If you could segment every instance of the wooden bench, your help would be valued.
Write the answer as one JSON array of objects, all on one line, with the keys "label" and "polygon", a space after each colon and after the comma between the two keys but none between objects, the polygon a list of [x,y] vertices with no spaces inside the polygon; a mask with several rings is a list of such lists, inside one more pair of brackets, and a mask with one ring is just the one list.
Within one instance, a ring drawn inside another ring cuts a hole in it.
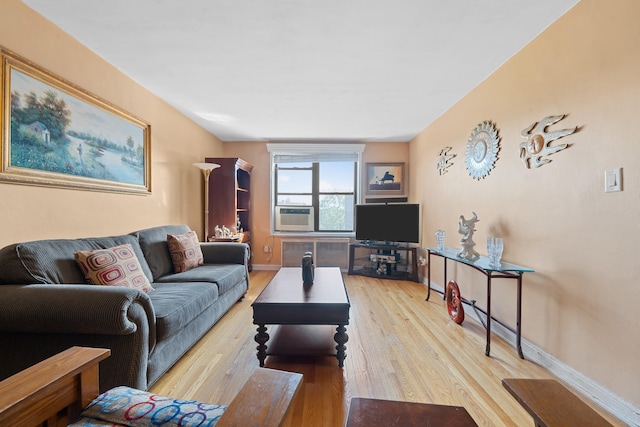
[{"label": "wooden bench", "polygon": [[533,418],[536,427],[572,427],[576,426],[587,427],[613,426],[609,422],[567,388],[557,381],[552,379],[534,379],[506,378],[501,381],[503,385],[511,394],[527,411]]},{"label": "wooden bench", "polygon": [[[110,355],[110,351],[105,349],[72,347],[0,382],[0,426],[25,427],[39,426],[46,427],[63,427],[77,419],[82,409],[98,396],[98,363]],[[302,381],[302,374],[263,368],[257,368],[217,422],[216,427],[243,426],[273,427],[281,425],[298,390]]]}]

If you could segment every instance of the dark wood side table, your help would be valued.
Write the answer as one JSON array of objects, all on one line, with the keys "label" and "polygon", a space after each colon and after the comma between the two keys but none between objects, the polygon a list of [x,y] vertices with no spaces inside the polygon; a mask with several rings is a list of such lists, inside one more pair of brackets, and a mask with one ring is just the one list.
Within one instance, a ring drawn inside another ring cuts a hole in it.
[{"label": "dark wood side table", "polygon": [[[307,344],[308,354],[323,355],[328,354],[326,345],[318,345],[318,341],[326,341],[317,332],[320,325],[332,325],[337,327],[333,338],[336,344],[332,353],[337,357],[339,367],[343,367],[346,356],[346,343],[348,339],[345,326],[349,324],[350,304],[340,269],[336,267],[315,267],[314,284],[303,285],[301,267],[289,267],[280,269],[252,305],[253,309],[253,323],[258,325],[255,340],[258,344],[257,357],[262,368],[267,355],[293,354],[302,355],[301,349]],[[282,325],[277,330],[289,335],[285,340],[275,337],[273,341],[282,344],[268,350],[267,343],[270,337],[267,331],[266,325]],[[332,336],[325,333],[325,338]]]},{"label": "dark wood side table", "polygon": [[476,423],[468,413],[464,407],[397,401],[363,398],[354,397],[351,400],[346,423],[346,427],[416,427],[421,426],[456,427],[477,427]]}]

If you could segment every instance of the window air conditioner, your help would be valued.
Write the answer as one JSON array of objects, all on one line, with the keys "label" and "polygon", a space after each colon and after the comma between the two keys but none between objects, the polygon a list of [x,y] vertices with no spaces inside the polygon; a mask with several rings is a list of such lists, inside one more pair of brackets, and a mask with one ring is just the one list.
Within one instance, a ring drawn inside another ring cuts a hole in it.
[{"label": "window air conditioner", "polygon": [[276,206],[276,224],[275,231],[314,231],[314,208],[310,206],[302,206],[298,207],[290,206]]}]

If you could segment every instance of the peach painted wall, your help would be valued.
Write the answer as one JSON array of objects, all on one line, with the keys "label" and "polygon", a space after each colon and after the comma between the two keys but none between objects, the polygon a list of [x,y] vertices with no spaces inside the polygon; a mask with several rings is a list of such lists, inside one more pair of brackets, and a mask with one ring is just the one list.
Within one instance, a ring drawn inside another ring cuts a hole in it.
[{"label": "peach painted wall", "polygon": [[18,0],[3,0],[0,16],[0,44],[6,48],[146,121],[151,124],[151,149],[152,195],[145,196],[62,189],[0,183],[0,221],[1,227],[0,246],[19,241],[53,238],[70,238],[82,236],[100,236],[124,233],[151,226],[173,223],[186,223],[201,234],[203,209],[203,176],[192,164],[208,156],[222,155],[222,143],[215,137],[157,97],[136,83]]},{"label": "peach painted wall", "polygon": [[[251,202],[252,216],[252,241],[253,263],[268,268],[277,268],[281,264],[280,241],[279,237],[271,235],[270,228],[270,156],[265,142],[226,142],[224,146],[224,152],[226,157],[239,157],[253,165]],[[405,142],[368,142],[362,157],[364,162],[403,162],[407,164],[405,172],[408,178],[410,172],[408,162],[409,145]],[[263,247],[267,243],[274,249],[271,254],[263,253]],[[211,176],[215,179],[215,175]]]},{"label": "peach painted wall", "polygon": [[[583,0],[410,142],[412,201],[423,203],[423,246],[435,244],[434,230],[442,227],[447,233],[447,246],[459,247],[458,216],[470,217],[475,210],[479,218],[475,240],[480,253],[486,254],[486,237],[494,234],[505,238],[504,260],[534,268],[537,272],[525,275],[523,297],[523,337],[636,407],[640,404],[640,362],[640,333],[638,239],[640,235],[640,148],[637,125],[640,108],[640,3],[635,0]],[[522,130],[549,115],[569,114],[549,130],[580,127],[579,132],[558,141],[572,146],[549,157],[552,162],[537,169],[526,169],[518,154]],[[472,180],[465,168],[465,148],[471,132],[483,120],[493,120],[501,135],[501,148],[495,168],[486,179]],[[514,326],[515,319],[515,287],[509,280],[493,283],[493,309],[496,317]],[[469,269],[456,267],[453,274],[458,280],[462,295],[486,308],[486,295],[483,277]],[[623,192],[604,194],[604,169],[623,167]],[[457,156],[447,174],[439,176],[435,167],[437,153],[448,145]],[[442,271],[442,261],[434,261],[435,271]],[[431,278],[442,286],[441,274]]]}]

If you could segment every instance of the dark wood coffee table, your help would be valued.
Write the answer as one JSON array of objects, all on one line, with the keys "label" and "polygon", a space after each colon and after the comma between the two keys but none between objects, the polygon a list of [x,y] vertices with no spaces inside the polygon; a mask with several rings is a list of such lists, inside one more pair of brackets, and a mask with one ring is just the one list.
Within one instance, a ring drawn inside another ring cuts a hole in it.
[{"label": "dark wood coffee table", "polygon": [[[255,340],[258,344],[257,357],[262,368],[267,355],[286,354],[289,349],[291,354],[300,355],[307,344],[306,349],[311,354],[319,355],[326,354],[327,346],[318,343],[327,337],[325,328],[301,328],[300,325],[337,325],[336,332],[333,338],[336,348],[330,352],[337,357],[339,367],[343,367],[346,354],[346,343],[348,339],[345,326],[349,324],[349,314],[350,304],[340,269],[336,267],[315,267],[314,283],[310,285],[303,285],[301,268],[281,268],[253,304],[253,323],[258,325]],[[267,331],[266,325],[281,325],[278,332],[285,337],[281,339],[273,338],[281,344],[268,349],[266,344],[270,337]]]},{"label": "dark wood coffee table", "polygon": [[477,427],[477,423],[473,420],[464,407],[410,402],[385,400],[353,397],[350,403],[346,427],[400,427],[427,426],[450,427]]}]

